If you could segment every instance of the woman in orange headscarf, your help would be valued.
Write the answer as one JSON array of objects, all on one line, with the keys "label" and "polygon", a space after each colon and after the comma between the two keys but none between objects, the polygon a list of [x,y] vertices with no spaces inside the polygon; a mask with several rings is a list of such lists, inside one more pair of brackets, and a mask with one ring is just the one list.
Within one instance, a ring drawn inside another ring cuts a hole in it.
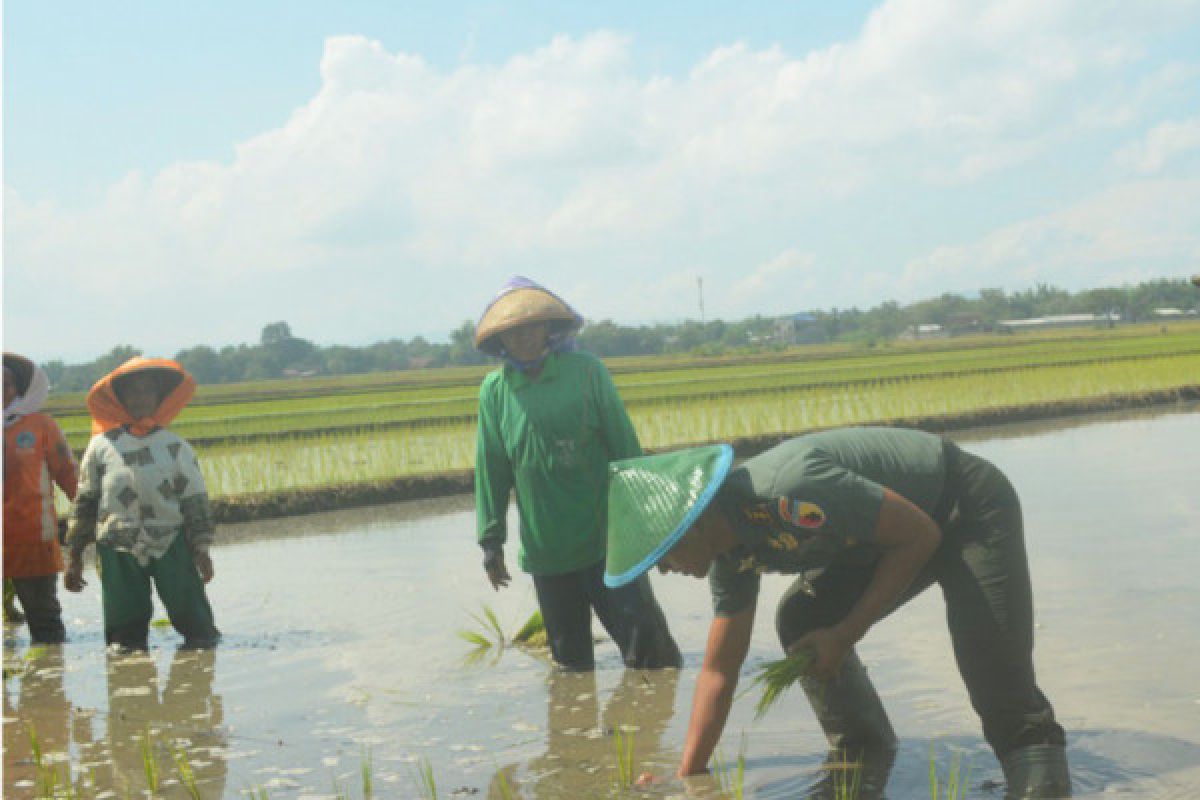
[{"label": "woman in orange headscarf", "polygon": [[194,453],[186,441],[165,428],[191,399],[197,384],[174,360],[135,357],[95,383],[87,398],[94,434],[83,457],[79,490],[71,515],[67,538],[68,554],[64,586],[73,592],[83,589],[82,554],[87,545],[95,542],[101,578],[106,642],[117,649],[145,650],[152,612],[151,587],[152,581],[174,627],[185,638],[184,647],[212,647],[219,637],[204,587],[214,576],[209,550],[214,534],[207,492]]},{"label": "woman in orange headscarf", "polygon": [[24,610],[32,641],[42,643],[62,642],[66,636],[57,595],[57,575],[63,568],[54,503],[55,483],[72,499],[75,495],[78,473],[72,454],[59,427],[49,415],[39,412],[48,395],[49,385],[45,372],[28,359],[11,353],[3,353],[4,432],[3,577],[10,581]]}]

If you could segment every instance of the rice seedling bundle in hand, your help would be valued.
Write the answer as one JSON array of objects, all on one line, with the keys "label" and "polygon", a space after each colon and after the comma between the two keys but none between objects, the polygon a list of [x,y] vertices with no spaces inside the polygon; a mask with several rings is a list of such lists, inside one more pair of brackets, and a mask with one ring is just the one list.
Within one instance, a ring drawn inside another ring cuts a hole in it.
[{"label": "rice seedling bundle in hand", "polygon": [[759,668],[748,691],[758,687],[762,687],[762,694],[756,706],[756,719],[760,719],[788,688],[808,672],[815,658],[815,652],[810,648],[802,648],[784,658],[764,663]]}]

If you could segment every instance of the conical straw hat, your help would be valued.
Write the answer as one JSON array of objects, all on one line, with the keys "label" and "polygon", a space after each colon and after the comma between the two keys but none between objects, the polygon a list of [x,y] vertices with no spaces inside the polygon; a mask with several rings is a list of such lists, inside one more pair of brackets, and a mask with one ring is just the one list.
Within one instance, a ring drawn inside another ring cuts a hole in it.
[{"label": "conical straw hat", "polygon": [[728,444],[721,444],[614,461],[609,466],[606,567],[604,581],[609,587],[619,587],[632,581],[656,564],[687,532],[712,500],[727,475],[733,460],[733,450]]},{"label": "conical straw hat", "polygon": [[519,276],[514,276],[502,288],[482,315],[476,328],[475,347],[492,355],[500,355],[501,346],[498,337],[500,333],[526,323],[544,321],[554,324],[556,330],[578,330],[583,324],[582,318],[557,296],[530,280]]}]

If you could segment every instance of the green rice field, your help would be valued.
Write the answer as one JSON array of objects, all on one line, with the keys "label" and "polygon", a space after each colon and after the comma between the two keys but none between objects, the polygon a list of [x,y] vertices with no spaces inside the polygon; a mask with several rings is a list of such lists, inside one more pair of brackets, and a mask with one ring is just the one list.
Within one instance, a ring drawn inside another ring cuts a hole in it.
[{"label": "green rice field", "polygon": [[[656,448],[853,424],[923,418],[1156,391],[1200,384],[1200,323],[1173,324],[1168,332],[1154,326],[895,343],[883,347],[811,346],[740,358],[617,358],[608,364],[645,447]],[[371,482],[471,468],[473,461],[478,384],[489,368],[454,368],[332,378],[328,377],[206,387],[171,427],[196,445],[211,492],[220,497]],[[50,409],[78,451],[86,445],[89,423],[81,394],[56,397]]]}]

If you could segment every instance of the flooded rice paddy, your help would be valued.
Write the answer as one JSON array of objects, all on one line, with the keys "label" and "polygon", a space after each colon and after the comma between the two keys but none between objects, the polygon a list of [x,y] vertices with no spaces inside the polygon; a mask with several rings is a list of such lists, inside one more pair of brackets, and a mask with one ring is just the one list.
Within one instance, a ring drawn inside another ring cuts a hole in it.
[{"label": "flooded rice paddy", "polygon": [[[667,781],[647,789],[618,789],[614,728],[631,733],[634,771],[671,776],[679,755],[710,614],[706,583],[680,576],[655,577],[655,588],[686,658],[682,672],[624,671],[612,642],[599,642],[595,674],[559,674],[540,655],[509,646],[466,666],[469,646],[457,636],[483,604],[491,605],[507,632],[515,631],[535,607],[532,585],[523,574],[498,595],[486,584],[473,540],[474,517],[468,497],[222,528],[210,594],[225,641],[215,653],[185,653],[170,628],[152,630],[149,656],[112,658],[104,653],[97,579],[79,596],[62,593],[70,639],[63,647],[31,648],[24,628],[5,627],[4,798],[36,796],[31,730],[46,763],[89,776],[85,797],[147,797],[147,753],[158,769],[159,797],[234,798],[264,789],[270,798],[362,797],[364,765],[375,797],[423,797],[418,774],[428,767],[442,798],[719,797],[715,780]],[[1066,726],[1077,797],[1194,798],[1200,791],[1200,408],[1178,413],[1100,418],[971,432],[953,437],[1006,470],[1022,495],[1035,589],[1039,680]],[[967,798],[1002,798],[1001,772],[983,740],[953,663],[939,594],[933,589],[875,628],[860,647],[902,741],[884,795],[899,800],[929,796],[930,758],[944,771],[957,756],[969,767]],[[726,765],[744,751],[746,798],[821,797],[825,743],[798,689],[756,723],[751,695],[736,702],[720,751]],[[760,613],[746,671],[778,654],[769,613]],[[761,608],[770,609],[788,580],[768,576]],[[180,778],[188,769],[195,778],[194,796]]]}]

